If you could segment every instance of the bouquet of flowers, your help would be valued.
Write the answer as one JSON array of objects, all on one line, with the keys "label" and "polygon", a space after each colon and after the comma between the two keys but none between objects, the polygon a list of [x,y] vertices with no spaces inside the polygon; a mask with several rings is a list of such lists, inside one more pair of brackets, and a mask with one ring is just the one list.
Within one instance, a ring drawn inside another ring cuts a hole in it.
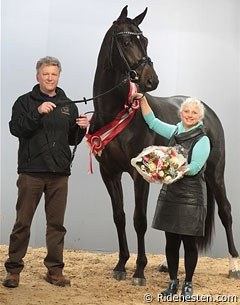
[{"label": "bouquet of flowers", "polygon": [[184,149],[181,145],[177,145],[172,147],[158,146],[150,146],[146,148],[135,158],[131,159],[131,163],[143,177],[143,178],[149,182],[154,182],[164,184],[170,184],[183,177],[183,172],[178,170],[182,166],[186,164],[187,160],[185,156],[183,155]]}]

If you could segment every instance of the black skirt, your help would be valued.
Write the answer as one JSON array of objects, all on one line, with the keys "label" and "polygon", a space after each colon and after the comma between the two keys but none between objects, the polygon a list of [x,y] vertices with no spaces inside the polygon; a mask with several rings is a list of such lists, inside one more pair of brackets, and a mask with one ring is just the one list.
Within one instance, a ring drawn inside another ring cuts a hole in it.
[{"label": "black skirt", "polygon": [[206,184],[202,174],[195,176],[186,176],[172,184],[167,185],[163,185],[159,195],[155,212],[152,224],[153,228],[167,232],[186,235],[199,236],[204,236],[205,230],[205,223],[207,211],[207,201]]}]

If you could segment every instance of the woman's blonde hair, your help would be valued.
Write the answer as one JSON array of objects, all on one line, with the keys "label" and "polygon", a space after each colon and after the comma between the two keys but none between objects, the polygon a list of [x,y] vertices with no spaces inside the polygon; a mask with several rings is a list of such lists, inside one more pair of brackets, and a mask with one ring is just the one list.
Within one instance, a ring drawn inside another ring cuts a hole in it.
[{"label": "woman's blonde hair", "polygon": [[194,97],[190,97],[188,98],[181,104],[179,112],[180,114],[186,106],[190,104],[194,104],[195,105],[199,108],[201,117],[204,118],[205,110],[205,108],[202,102],[198,99]]}]

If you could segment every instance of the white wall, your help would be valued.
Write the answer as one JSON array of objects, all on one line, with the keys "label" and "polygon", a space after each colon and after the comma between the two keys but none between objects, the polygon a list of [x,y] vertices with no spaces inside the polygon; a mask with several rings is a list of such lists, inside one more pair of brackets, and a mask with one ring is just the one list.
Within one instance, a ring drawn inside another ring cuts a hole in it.
[{"label": "white wall", "polygon": [[[92,86],[97,57],[103,37],[112,23],[119,15],[123,7],[128,4],[129,15],[132,19],[148,6],[148,13],[140,27],[149,41],[149,53],[160,79],[160,84],[152,94],[160,96],[169,96],[179,94],[197,96],[211,106],[219,116],[225,129],[226,143],[226,182],[228,197],[232,204],[233,224],[236,245],[240,251],[239,236],[240,226],[239,217],[239,186],[240,166],[238,161],[239,149],[239,133],[238,129],[240,96],[240,24],[240,5],[238,0],[151,0],[126,1],[90,0],[86,1],[64,0],[9,0],[2,3],[1,84],[1,194],[0,217],[0,244],[7,244],[15,218],[15,207],[17,192],[16,185],[17,140],[9,133],[8,124],[11,114],[11,107],[18,96],[30,90],[35,83],[35,64],[38,59],[46,55],[56,56],[61,60],[63,68],[60,85],[73,100],[92,97]],[[67,248],[112,251],[118,251],[117,237],[112,218],[110,199],[99,174],[97,163],[94,159],[94,175],[88,173],[89,160],[88,149],[83,142],[78,148],[74,162],[70,183],[68,206],[66,214],[66,226],[68,230],[65,243]],[[149,229],[146,235],[147,252],[164,253],[164,234],[150,227],[159,189],[159,185],[151,185],[148,214]],[[129,177],[125,174],[123,179],[127,220],[127,228],[130,251],[136,252],[136,236],[132,225],[133,211],[133,187]],[[32,226],[31,246],[45,246],[45,220],[42,201]],[[212,248],[208,255],[223,257],[227,256],[227,249],[225,233],[216,212],[216,234]],[[86,105],[78,104],[80,113],[93,109],[91,102]]]}]

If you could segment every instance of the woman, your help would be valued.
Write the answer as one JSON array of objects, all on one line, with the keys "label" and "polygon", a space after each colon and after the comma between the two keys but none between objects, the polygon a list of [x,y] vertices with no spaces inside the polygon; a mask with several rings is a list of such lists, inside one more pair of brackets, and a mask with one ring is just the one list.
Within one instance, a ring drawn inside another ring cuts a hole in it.
[{"label": "woman", "polygon": [[202,120],[204,116],[204,106],[197,98],[187,98],[182,104],[179,112],[181,120],[178,124],[174,125],[168,124],[156,118],[145,97],[141,93],[137,93],[132,96],[133,101],[136,99],[140,100],[141,110],[144,118],[150,129],[161,135],[169,140],[169,146],[173,146],[177,144],[181,145],[187,153],[188,159],[188,164],[180,169],[184,172],[183,178],[170,185],[164,184],[160,192],[154,217],[152,227],[159,230],[165,231],[166,241],[166,248],[165,248],[170,280],[168,288],[160,293],[164,296],[168,296],[177,293],[179,285],[179,281],[177,277],[179,262],[179,251],[181,243],[183,241],[184,251],[185,279],[182,286],[182,290],[181,294],[183,298],[191,298],[193,292],[192,283],[192,279],[197,263],[198,258],[197,237],[204,236],[207,205],[206,185],[204,177],[205,164],[210,152],[210,142],[204,131],[204,128]]}]

